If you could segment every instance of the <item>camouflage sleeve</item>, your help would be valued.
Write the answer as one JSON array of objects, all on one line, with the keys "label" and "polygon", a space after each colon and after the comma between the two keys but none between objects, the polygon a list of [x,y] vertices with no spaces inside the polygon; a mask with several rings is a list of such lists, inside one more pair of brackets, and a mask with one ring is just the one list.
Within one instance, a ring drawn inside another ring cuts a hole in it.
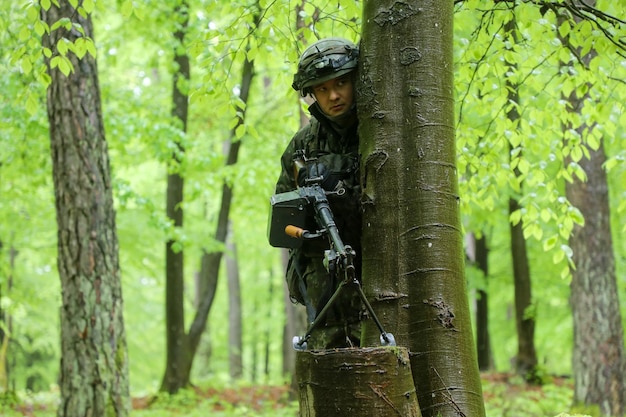
[{"label": "camouflage sleeve", "polygon": [[281,157],[281,172],[277,182],[275,194],[291,191],[296,189],[296,181],[293,168],[293,157],[296,150],[305,149],[308,138],[311,136],[312,126],[310,122],[309,124],[298,131],[291,140],[287,146]]},{"label": "camouflage sleeve", "polygon": [[293,190],[296,188],[296,184],[293,171],[293,156],[295,149],[295,138],[290,141],[282,155],[280,160],[281,170],[276,186],[275,193],[277,194]]}]

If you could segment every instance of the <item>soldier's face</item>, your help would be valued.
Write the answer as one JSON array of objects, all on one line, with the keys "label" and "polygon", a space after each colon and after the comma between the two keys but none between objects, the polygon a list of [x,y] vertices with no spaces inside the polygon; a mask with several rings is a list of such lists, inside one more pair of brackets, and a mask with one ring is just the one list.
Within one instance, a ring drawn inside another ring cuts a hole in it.
[{"label": "soldier's face", "polygon": [[316,85],[311,89],[321,109],[326,115],[334,117],[342,115],[350,110],[354,99],[354,90],[351,74],[347,74]]}]

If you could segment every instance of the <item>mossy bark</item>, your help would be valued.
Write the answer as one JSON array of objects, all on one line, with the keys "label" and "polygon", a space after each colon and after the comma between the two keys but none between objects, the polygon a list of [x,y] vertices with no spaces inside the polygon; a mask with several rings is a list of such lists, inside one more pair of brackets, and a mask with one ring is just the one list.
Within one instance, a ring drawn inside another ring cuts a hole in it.
[{"label": "mossy bark", "polygon": [[[46,58],[47,70],[51,80],[47,93],[47,103],[58,231],[57,242],[58,252],[57,261],[62,291],[62,302],[60,310],[61,340],[61,357],[59,381],[60,395],[57,417],[94,416],[120,417],[129,415],[130,407],[127,349],[123,318],[123,304],[115,217],[109,159],[103,124],[96,60],[88,53],[80,59],[69,51],[67,56],[74,70],[65,76],[58,68],[51,68],[52,57]],[[57,54],[57,44],[65,41],[74,42],[79,38],[93,39],[93,27],[90,17],[85,17],[66,1],[59,1],[58,6],[53,4],[48,10],[42,9],[42,18],[50,28],[64,19],[72,22],[73,26],[62,25],[43,36],[43,46]]]}]

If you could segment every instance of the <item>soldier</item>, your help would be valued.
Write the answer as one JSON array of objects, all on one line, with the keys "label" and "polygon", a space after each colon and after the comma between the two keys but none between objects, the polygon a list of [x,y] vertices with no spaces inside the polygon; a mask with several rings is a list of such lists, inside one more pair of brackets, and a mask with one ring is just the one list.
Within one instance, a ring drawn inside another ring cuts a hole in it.
[{"label": "soldier", "polygon": [[[309,96],[315,100],[308,110],[312,116],[309,123],[296,133],[281,157],[282,170],[276,186],[276,193],[283,193],[304,185],[307,178],[321,178],[321,185],[328,193],[329,203],[342,240],[356,251],[355,267],[356,277],[360,277],[361,220],[358,139],[354,84],[359,49],[353,42],[339,38],[325,38],[309,46],[301,56],[292,86],[304,97]],[[309,322],[313,320],[333,293],[342,277],[333,277],[324,265],[324,251],[329,247],[325,238],[305,242],[301,248],[290,250],[286,278],[293,301],[306,305]],[[307,345],[309,349],[322,349],[359,346],[362,305],[357,292],[350,286],[346,286],[326,317],[323,325],[313,330]],[[297,165],[294,171],[294,157],[310,161],[305,166]]]}]

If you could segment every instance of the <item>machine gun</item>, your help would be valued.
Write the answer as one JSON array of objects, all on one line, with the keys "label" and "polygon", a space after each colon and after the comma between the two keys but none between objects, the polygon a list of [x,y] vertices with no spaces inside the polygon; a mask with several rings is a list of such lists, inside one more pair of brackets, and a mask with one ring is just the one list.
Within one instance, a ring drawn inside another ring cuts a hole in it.
[{"label": "machine gun", "polygon": [[[352,247],[341,240],[327,196],[328,194],[343,195],[346,189],[340,188],[331,192],[325,191],[320,185],[321,177],[307,179],[304,185],[294,191],[278,194],[271,197],[271,216],[269,224],[269,239],[272,246],[292,248],[300,247],[304,240],[325,237],[329,240],[329,249],[325,251],[325,263],[329,271],[333,271],[339,277],[343,276],[332,295],[321,310],[310,324],[304,336],[293,338],[293,347],[297,350],[305,350],[312,332],[324,319],[328,311],[337,300],[342,290],[349,285],[354,285],[360,298],[380,332],[380,341],[383,346],[396,346],[394,335],[385,332],[371,305],[367,299],[355,271],[354,260],[356,253]],[[315,224],[310,223],[311,216],[315,219]],[[319,227],[312,232],[311,227]]]}]

